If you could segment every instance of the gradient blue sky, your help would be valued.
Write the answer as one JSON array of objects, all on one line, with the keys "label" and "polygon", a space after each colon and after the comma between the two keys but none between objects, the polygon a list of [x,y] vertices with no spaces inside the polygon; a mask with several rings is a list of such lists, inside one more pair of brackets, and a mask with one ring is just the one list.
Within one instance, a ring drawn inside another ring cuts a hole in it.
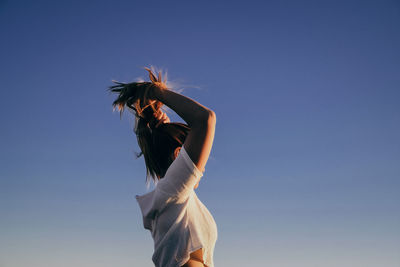
[{"label": "gradient blue sky", "polygon": [[170,80],[186,88],[183,93],[214,110],[217,115],[217,128],[213,150],[197,194],[212,213],[218,225],[219,235],[215,251],[215,266],[334,267],[399,267],[400,260],[400,4],[395,0],[371,1],[342,1],[4,1],[0,1],[0,98],[1,138],[0,163],[0,267],[67,267],[151,266],[153,245],[150,233],[143,229],[140,212],[134,196],[146,192],[144,160],[134,158],[138,148],[132,130],[134,121],[128,112],[120,121],[118,113],[112,113],[111,101],[115,98],[105,91],[111,80],[132,81],[139,77],[148,79],[143,66],[153,65],[168,71]]}]

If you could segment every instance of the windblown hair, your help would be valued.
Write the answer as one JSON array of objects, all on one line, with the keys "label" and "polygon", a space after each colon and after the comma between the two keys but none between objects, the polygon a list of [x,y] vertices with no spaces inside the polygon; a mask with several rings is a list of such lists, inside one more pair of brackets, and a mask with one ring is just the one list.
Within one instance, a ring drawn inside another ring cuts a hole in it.
[{"label": "windblown hair", "polygon": [[109,87],[109,91],[118,94],[117,98],[113,103],[114,110],[118,108],[121,118],[125,107],[129,108],[135,114],[135,126],[134,131],[137,137],[138,144],[141,150],[137,157],[144,156],[146,167],[146,183],[150,181],[149,176],[155,182],[162,178],[165,174],[168,168],[175,159],[174,152],[176,148],[182,146],[190,130],[188,125],[181,123],[163,123],[157,127],[154,126],[159,122],[155,116],[160,112],[163,105],[160,101],[153,100],[148,98],[150,88],[156,86],[167,91],[166,78],[162,82],[161,72],[158,73],[158,79],[149,68],[144,68],[148,71],[151,82],[137,82],[125,83],[114,81],[115,85]]}]

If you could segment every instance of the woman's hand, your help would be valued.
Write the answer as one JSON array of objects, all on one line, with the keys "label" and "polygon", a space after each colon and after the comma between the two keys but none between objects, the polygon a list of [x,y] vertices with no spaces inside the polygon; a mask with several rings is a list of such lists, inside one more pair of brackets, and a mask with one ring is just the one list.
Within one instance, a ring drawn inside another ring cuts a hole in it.
[{"label": "woman's hand", "polygon": [[140,115],[147,107],[151,106],[154,110],[158,110],[163,104],[161,100],[163,97],[164,91],[168,91],[168,88],[165,82],[162,81],[161,77],[161,73],[160,71],[157,78],[149,68],[145,68],[149,73],[150,78],[151,82],[134,82],[126,83],[120,82],[113,80],[114,85],[109,86],[109,91],[119,94],[117,98],[113,103],[113,107],[118,109],[122,115],[125,106],[133,109]]}]

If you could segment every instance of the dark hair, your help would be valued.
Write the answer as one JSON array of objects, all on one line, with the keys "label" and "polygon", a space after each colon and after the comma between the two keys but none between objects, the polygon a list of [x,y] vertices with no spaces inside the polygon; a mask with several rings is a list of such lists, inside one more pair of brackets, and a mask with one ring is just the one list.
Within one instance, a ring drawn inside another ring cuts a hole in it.
[{"label": "dark hair", "polygon": [[117,98],[113,103],[113,108],[118,107],[122,117],[125,106],[132,110],[136,118],[134,131],[137,137],[138,144],[141,150],[137,157],[144,156],[146,167],[146,182],[149,183],[149,175],[155,182],[164,176],[168,168],[175,159],[174,152],[177,148],[182,146],[190,130],[188,125],[181,123],[163,123],[157,127],[154,126],[159,122],[156,116],[161,111],[162,103],[147,98],[148,90],[153,86],[157,86],[163,89],[168,90],[166,83],[161,81],[161,72],[158,73],[157,79],[150,69],[145,68],[149,73],[151,82],[140,82],[124,83],[113,81],[116,85],[110,86],[109,91],[119,94]]}]

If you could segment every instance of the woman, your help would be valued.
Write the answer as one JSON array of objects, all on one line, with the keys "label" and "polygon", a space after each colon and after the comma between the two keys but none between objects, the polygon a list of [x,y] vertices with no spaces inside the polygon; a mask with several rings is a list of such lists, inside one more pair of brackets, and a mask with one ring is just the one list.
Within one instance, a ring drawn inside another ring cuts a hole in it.
[{"label": "woman", "polygon": [[[140,155],[144,155],[147,173],[146,182],[151,177],[156,185],[154,190],[146,194],[136,197],[142,213],[144,228],[150,230],[154,241],[154,252],[152,259],[156,266],[213,267],[213,252],[217,236],[217,227],[211,214],[198,198],[194,190],[199,184],[200,179],[203,175],[208,158],[213,144],[216,121],[216,115],[212,110],[187,97],[169,90],[159,71],[157,78],[149,68],[145,68],[149,73],[151,82],[142,82],[122,83],[114,81],[114,85],[109,89],[119,95],[112,105],[119,108],[121,115],[125,107],[132,109],[136,116],[135,131],[141,151]],[[178,123],[170,123],[168,117],[160,110],[163,103],[174,111],[188,124]]]}]

